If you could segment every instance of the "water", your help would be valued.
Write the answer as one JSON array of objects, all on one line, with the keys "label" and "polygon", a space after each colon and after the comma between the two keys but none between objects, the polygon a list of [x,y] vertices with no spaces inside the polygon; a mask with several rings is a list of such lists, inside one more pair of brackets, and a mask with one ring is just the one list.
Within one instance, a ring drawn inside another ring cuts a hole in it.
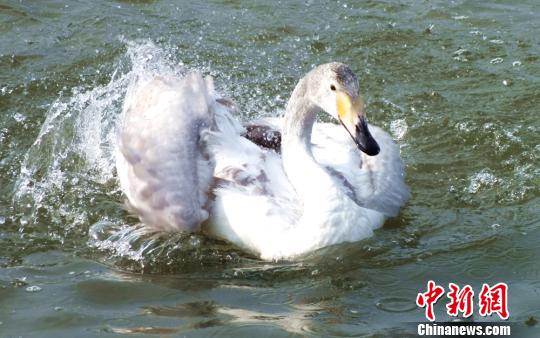
[{"label": "water", "polygon": [[[316,2],[214,1],[206,4],[129,0],[101,2],[50,1],[46,2],[4,1],[0,4],[0,279],[0,336],[115,336],[119,334],[211,336],[397,336],[415,333],[414,322],[423,321],[423,310],[415,306],[416,293],[424,291],[426,280],[472,286],[478,293],[483,283],[508,282],[510,319],[524,336],[538,336],[538,325],[529,327],[524,323],[529,317],[540,318],[540,193],[540,19],[538,2],[417,1]],[[264,263],[221,241],[200,236],[179,234],[164,238],[141,233],[136,220],[122,209],[123,200],[115,178],[111,143],[127,86],[135,77],[182,72],[186,68],[195,68],[215,77],[218,88],[241,106],[241,119],[280,114],[297,79],[315,65],[330,61],[347,62],[359,75],[370,122],[387,129],[400,144],[413,197],[397,218],[390,220],[368,240],[319,250],[298,262]],[[448,320],[441,302],[436,311],[439,320]],[[487,320],[474,313],[474,320]]]}]

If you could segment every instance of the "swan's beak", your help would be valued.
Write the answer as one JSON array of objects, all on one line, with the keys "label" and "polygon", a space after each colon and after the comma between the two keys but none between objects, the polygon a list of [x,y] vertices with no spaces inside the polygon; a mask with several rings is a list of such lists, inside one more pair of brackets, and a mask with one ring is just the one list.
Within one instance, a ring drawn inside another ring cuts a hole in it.
[{"label": "swan's beak", "polygon": [[376,156],[380,151],[380,147],[370,133],[368,127],[364,114],[364,103],[360,96],[354,100],[347,94],[343,92],[337,92],[337,110],[340,123],[342,124],[358,147],[363,152],[370,156]]}]

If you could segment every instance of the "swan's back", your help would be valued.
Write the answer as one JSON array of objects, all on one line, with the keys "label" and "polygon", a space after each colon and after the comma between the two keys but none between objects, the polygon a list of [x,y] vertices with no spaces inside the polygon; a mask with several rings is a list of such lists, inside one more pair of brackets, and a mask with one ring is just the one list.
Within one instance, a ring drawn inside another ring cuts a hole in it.
[{"label": "swan's back", "polygon": [[129,91],[124,104],[124,116],[117,140],[117,168],[122,190],[126,194],[130,208],[138,215],[143,223],[158,230],[175,231],[181,230],[194,231],[208,216],[205,206],[209,187],[212,178],[213,164],[206,152],[204,138],[212,123],[213,119],[211,106],[215,102],[212,96],[213,89],[210,81],[205,81],[200,74],[194,73],[182,78],[156,78],[144,84],[137,84]]}]

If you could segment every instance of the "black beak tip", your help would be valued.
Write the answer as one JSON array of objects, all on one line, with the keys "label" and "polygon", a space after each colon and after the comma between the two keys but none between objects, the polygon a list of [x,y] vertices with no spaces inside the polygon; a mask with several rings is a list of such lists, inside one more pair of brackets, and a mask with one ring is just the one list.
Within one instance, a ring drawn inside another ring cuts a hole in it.
[{"label": "black beak tip", "polygon": [[379,146],[375,140],[372,140],[367,146],[365,150],[365,153],[369,156],[374,156],[378,155],[380,151],[380,147]]},{"label": "black beak tip", "polygon": [[345,124],[340,120],[340,122],[347,131],[360,150],[369,156],[377,156],[380,152],[380,148],[378,144],[372,136],[369,131],[368,126],[365,119],[361,118],[358,124],[356,125],[355,136],[349,130]]},{"label": "black beak tip", "polygon": [[379,154],[380,148],[378,144],[371,134],[368,128],[366,121],[363,118],[356,129],[357,135],[357,143],[362,151],[369,156],[375,156]]},{"label": "black beak tip", "polygon": [[380,148],[377,142],[371,137],[369,137],[365,143],[365,145],[361,150],[366,154],[369,156],[375,156],[379,154],[380,150]]}]

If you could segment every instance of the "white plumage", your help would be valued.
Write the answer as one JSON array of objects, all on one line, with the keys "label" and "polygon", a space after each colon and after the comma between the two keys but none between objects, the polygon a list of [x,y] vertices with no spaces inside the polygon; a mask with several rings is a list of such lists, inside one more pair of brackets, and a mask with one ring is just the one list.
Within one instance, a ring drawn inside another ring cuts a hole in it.
[{"label": "white plumage", "polygon": [[[260,147],[243,136],[243,128],[231,117],[229,108],[214,90],[210,80],[204,80],[199,73],[193,73],[183,78],[159,79],[135,87],[126,98],[124,118],[118,137],[117,168],[122,188],[131,206],[148,226],[161,230],[175,231],[179,230],[196,231],[201,223],[204,231],[213,236],[223,238],[265,259],[293,259],[304,253],[332,244],[355,241],[371,236],[374,229],[382,225],[386,217],[395,216],[410,194],[404,182],[404,168],[399,156],[399,150],[388,134],[376,127],[369,127],[380,148],[371,138],[366,125],[362,127],[363,116],[357,101],[358,81],[346,66],[339,64],[327,64],[317,68],[300,81],[288,105],[285,119],[269,119],[260,122],[282,133],[281,153]],[[340,119],[347,130],[338,125],[314,122],[315,113],[322,110]],[[368,157],[358,149],[377,154]]]},{"label": "white plumage", "polygon": [[117,168],[122,190],[126,194],[131,209],[136,212],[144,223],[157,229],[170,231],[179,230],[197,230],[200,224],[208,218],[208,213],[205,209],[208,189],[211,183],[214,165],[206,150],[205,141],[213,120],[212,99],[210,95],[210,85],[197,74],[191,74],[183,79],[169,78],[158,78],[142,84],[138,83],[131,89],[126,98],[122,125],[117,140]]}]

